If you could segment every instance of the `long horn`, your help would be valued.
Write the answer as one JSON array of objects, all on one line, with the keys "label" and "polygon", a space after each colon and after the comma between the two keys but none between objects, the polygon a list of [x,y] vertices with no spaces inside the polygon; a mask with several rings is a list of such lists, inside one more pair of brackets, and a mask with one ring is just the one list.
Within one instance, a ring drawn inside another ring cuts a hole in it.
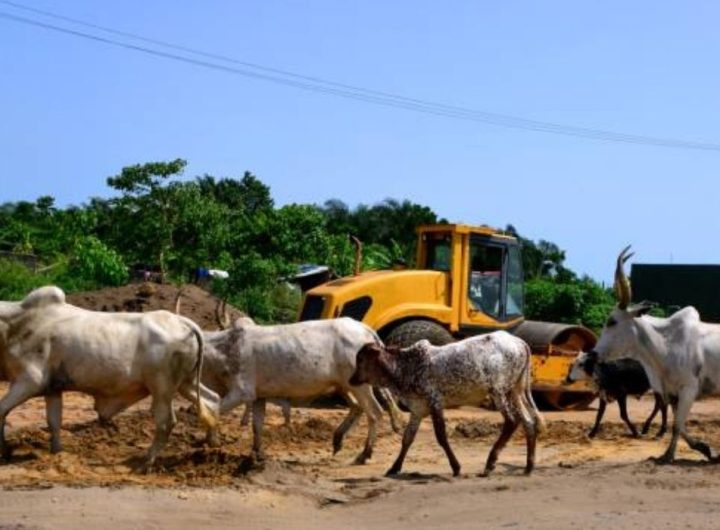
[{"label": "long horn", "polygon": [[227,303],[226,299],[219,300],[218,300],[216,305],[215,312],[216,320],[220,330],[224,330],[228,328],[229,324],[229,317],[227,309]]},{"label": "long horn", "polygon": [[181,305],[181,298],[183,293],[184,287],[185,286],[181,286],[178,290],[176,294],[174,305],[174,310],[175,314],[180,315]]},{"label": "long horn", "polygon": [[615,289],[618,300],[618,307],[621,309],[626,309],[630,303],[632,298],[632,295],[630,283],[624,271],[624,265],[627,260],[635,254],[633,253],[627,253],[632,246],[629,245],[623,249],[618,256],[617,261],[615,275]]}]

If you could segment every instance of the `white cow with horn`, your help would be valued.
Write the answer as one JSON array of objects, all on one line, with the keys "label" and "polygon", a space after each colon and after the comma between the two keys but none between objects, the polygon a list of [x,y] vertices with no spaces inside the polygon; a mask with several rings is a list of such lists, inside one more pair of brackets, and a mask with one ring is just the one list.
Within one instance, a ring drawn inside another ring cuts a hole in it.
[{"label": "white cow with horn", "polygon": [[615,276],[615,287],[618,299],[618,303],[609,316],[594,350],[589,353],[601,361],[608,361],[620,358],[631,358],[640,362],[647,373],[652,389],[672,405],[674,413],[671,441],[665,453],[657,459],[657,463],[670,463],[674,461],[678,438],[682,437],[692,449],[697,450],[710,460],[715,459],[715,454],[707,444],[690,436],[686,430],[686,421],[693,403],[698,397],[720,393],[720,325],[704,323],[700,319],[698,311],[689,305],[667,318],[659,318],[646,315],[652,306],[646,303],[631,306],[631,288],[622,266],[631,256],[628,246],[618,255]]}]

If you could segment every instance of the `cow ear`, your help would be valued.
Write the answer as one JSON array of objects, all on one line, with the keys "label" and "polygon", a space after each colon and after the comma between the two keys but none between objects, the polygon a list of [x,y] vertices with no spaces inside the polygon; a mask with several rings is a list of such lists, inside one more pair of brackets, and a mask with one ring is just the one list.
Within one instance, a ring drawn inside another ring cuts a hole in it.
[{"label": "cow ear", "polygon": [[398,354],[401,348],[397,345],[393,344],[385,347],[385,349],[389,354],[394,355]]},{"label": "cow ear", "polygon": [[634,317],[639,317],[644,315],[650,312],[654,308],[658,305],[653,302],[648,301],[644,301],[629,307],[628,312]]},{"label": "cow ear", "polygon": [[376,356],[379,354],[379,350],[375,342],[370,342],[364,344],[358,352],[359,354]]}]

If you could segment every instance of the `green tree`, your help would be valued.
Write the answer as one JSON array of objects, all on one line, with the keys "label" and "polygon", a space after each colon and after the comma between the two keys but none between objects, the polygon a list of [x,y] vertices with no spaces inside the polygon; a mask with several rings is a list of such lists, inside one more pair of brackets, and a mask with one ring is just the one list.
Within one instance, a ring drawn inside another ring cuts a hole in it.
[{"label": "green tree", "polygon": [[121,256],[113,250],[107,247],[104,243],[93,236],[88,236],[78,240],[72,255],[68,272],[75,280],[83,280],[86,284],[79,282],[80,288],[90,289],[105,286],[116,286],[125,284],[128,279],[128,270]]},{"label": "green tree", "polygon": [[107,184],[123,194],[115,203],[121,211],[120,219],[130,243],[127,249],[138,260],[144,261],[150,258],[156,261],[164,274],[167,269],[167,257],[174,244],[173,235],[180,218],[176,207],[179,186],[165,184],[169,178],[181,174],[186,165],[186,161],[181,159],[168,162],[154,162],[129,166],[122,169],[120,174],[107,179]]}]

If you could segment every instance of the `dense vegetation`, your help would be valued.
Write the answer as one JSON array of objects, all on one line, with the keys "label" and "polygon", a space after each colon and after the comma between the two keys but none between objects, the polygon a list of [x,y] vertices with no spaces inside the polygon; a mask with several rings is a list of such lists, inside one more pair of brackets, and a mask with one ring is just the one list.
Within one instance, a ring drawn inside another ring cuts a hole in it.
[{"label": "dense vegetation", "polygon": [[[34,202],[12,202],[0,206],[0,251],[37,256],[37,263],[28,267],[14,259],[0,259],[0,299],[18,299],[35,286],[54,282],[69,291],[86,290],[127,283],[130,271],[136,264],[157,265],[168,281],[186,282],[197,266],[229,270],[230,278],[212,286],[234,304],[263,321],[293,320],[300,297],[288,291],[278,280],[292,273],[300,263],[329,264],[340,276],[351,272],[354,252],[347,234],[353,234],[364,242],[363,267],[367,269],[387,267],[395,260],[414,261],[415,225],[442,221],[430,207],[389,199],[377,205],[350,208],[339,200],[329,200],[322,205],[292,204],[276,208],[269,188],[248,171],[239,179],[203,176],[190,180],[177,179],[187,164],[181,159],[126,167],[106,181],[116,194],[110,199],[91,198],[85,205],[57,208],[52,197],[41,196]],[[553,242],[524,240],[512,225],[506,229],[523,240],[526,281],[526,314],[529,318],[587,324],[599,328],[613,303],[611,293],[589,278],[579,278],[564,266],[565,254]]]}]

